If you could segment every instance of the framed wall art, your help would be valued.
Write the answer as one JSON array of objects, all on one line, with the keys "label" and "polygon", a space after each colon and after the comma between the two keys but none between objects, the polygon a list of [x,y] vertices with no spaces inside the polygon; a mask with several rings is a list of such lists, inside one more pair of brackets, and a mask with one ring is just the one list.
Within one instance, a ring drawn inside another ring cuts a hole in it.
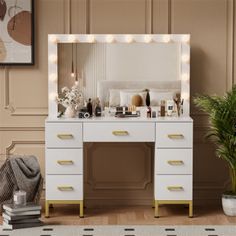
[{"label": "framed wall art", "polygon": [[34,65],[34,0],[0,0],[0,65]]}]

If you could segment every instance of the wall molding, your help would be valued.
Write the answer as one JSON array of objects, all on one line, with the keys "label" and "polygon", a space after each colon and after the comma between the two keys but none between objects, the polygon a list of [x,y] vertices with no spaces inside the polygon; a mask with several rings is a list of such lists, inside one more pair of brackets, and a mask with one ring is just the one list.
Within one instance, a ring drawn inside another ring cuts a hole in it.
[{"label": "wall molding", "polygon": [[148,34],[153,34],[153,0],[145,0],[145,33]]},{"label": "wall molding", "polygon": [[8,155],[12,154],[11,152],[17,144],[18,145],[26,145],[24,144],[31,145],[45,145],[45,141],[35,140],[16,140],[18,141],[13,140],[10,145],[6,147],[6,155]]},{"label": "wall molding", "polygon": [[[94,165],[93,162],[95,157],[94,157],[92,153],[96,151],[98,148],[102,148],[107,144],[101,143],[87,143],[85,148],[84,149],[85,171],[86,169],[85,176],[85,180],[86,184],[88,184],[92,190],[92,191],[103,190],[146,190],[153,180],[152,175],[153,175],[152,166],[152,158],[154,154],[153,153],[154,148],[149,145],[151,144],[145,143],[140,143],[137,147],[137,144],[128,144],[129,146],[134,145],[136,149],[137,148],[141,148],[142,151],[145,150],[145,164],[144,169],[145,167],[145,173],[142,180],[134,181],[116,182],[113,180],[109,181],[102,181],[98,180],[96,176],[94,174],[94,168],[93,170]],[[117,144],[108,144],[109,146],[110,147],[114,148],[114,150],[118,150],[119,146],[126,147],[127,149],[127,143],[119,143],[121,144],[115,143]],[[87,165],[87,162],[89,162],[89,165]]]},{"label": "wall molding", "polygon": [[85,25],[86,30],[86,34],[91,34],[91,0],[87,0],[86,3],[86,9],[85,7],[86,11],[86,27]]},{"label": "wall molding", "polygon": [[234,9],[235,5],[235,1],[233,0],[228,0],[227,2],[226,0],[227,8],[227,31],[226,35],[227,39],[227,48],[226,67],[226,89],[227,91],[231,89],[232,89],[234,78],[234,46],[235,26],[235,21],[234,23],[235,17],[235,13]]},{"label": "wall molding", "polygon": [[5,67],[4,74],[4,107],[5,109],[10,111],[10,115],[13,116],[47,116],[48,114],[48,108],[46,107],[19,107],[15,106],[13,102],[10,99],[10,69],[9,67]]},{"label": "wall molding", "polygon": [[43,132],[45,131],[45,127],[16,127],[10,126],[12,127],[0,127],[0,131],[43,131]]}]

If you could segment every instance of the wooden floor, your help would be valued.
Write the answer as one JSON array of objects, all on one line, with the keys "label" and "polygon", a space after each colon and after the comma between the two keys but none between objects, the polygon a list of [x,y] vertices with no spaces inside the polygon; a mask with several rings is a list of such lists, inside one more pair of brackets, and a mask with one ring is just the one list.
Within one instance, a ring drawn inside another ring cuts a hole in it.
[{"label": "wooden floor", "polygon": [[154,212],[152,208],[147,206],[117,207],[113,207],[95,208],[85,209],[85,218],[80,219],[78,215],[79,215],[79,208],[74,206],[69,205],[63,206],[64,205],[59,205],[54,207],[54,209],[50,209],[51,213],[51,217],[47,219],[43,217],[43,221],[47,224],[79,225],[149,225],[153,224],[160,225],[221,225],[236,224],[236,217],[228,217],[223,214],[221,207],[195,207],[194,212],[195,215],[194,218],[188,218],[188,209],[183,206],[161,206],[160,208],[161,218],[154,218]]}]

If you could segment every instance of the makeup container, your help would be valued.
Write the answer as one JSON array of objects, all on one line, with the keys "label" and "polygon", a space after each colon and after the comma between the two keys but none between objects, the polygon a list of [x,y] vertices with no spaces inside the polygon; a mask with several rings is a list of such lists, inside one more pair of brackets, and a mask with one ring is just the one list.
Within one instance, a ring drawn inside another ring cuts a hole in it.
[{"label": "makeup container", "polygon": [[167,102],[167,116],[172,116],[172,115],[174,108],[174,101],[172,100],[167,100],[166,104]]},{"label": "makeup container", "polygon": [[160,107],[160,115],[161,117],[165,117],[165,100],[161,100]]},{"label": "makeup container", "polygon": [[18,190],[20,191],[15,191],[13,197],[13,202],[15,206],[25,206],[26,204],[26,192],[22,190]]}]

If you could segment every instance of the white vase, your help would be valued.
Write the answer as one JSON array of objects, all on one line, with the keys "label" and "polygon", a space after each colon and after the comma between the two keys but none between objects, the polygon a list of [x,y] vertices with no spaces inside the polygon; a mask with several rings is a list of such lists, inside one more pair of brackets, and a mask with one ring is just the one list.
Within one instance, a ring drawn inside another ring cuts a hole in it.
[{"label": "white vase", "polygon": [[66,118],[74,118],[76,114],[76,112],[73,106],[68,106],[66,109],[64,114]]},{"label": "white vase", "polygon": [[224,212],[227,216],[236,216],[236,195],[223,194],[222,197],[222,204]]}]

